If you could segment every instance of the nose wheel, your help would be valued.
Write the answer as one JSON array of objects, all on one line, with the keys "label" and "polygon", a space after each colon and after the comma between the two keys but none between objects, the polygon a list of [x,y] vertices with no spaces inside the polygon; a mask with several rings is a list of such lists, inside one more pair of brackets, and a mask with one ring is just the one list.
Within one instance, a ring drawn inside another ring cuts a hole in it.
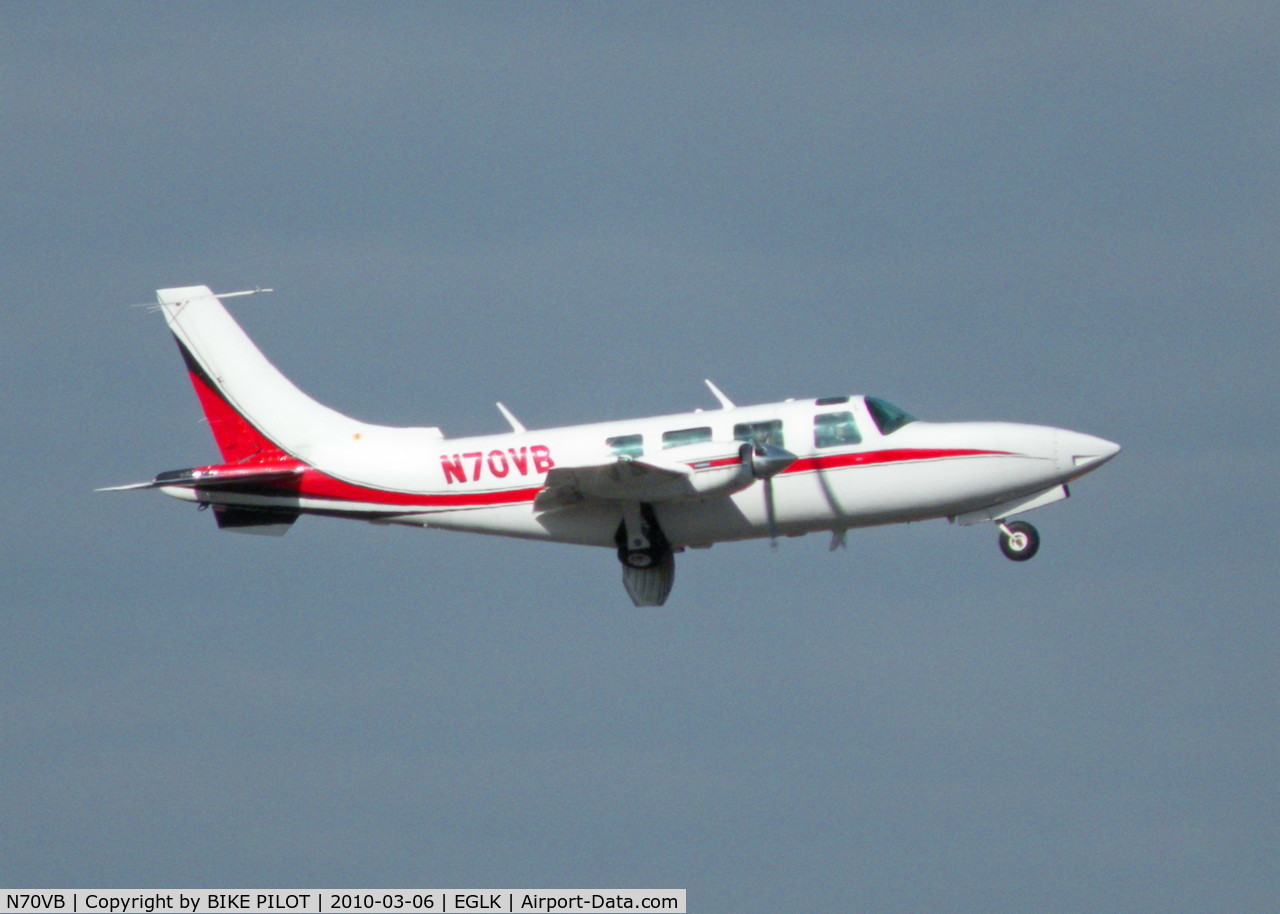
[{"label": "nose wheel", "polygon": [[1040,538],[1038,532],[1034,526],[1024,521],[1016,521],[1008,523],[1002,523],[998,525],[1000,529],[999,546],[1004,555],[1012,561],[1025,561],[1030,559],[1037,553],[1040,543]]}]

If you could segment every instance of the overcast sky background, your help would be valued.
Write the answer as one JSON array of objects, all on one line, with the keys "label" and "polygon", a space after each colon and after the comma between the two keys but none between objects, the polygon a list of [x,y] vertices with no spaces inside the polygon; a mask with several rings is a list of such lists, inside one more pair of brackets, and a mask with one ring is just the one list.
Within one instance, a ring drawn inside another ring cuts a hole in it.
[{"label": "overcast sky background", "polygon": [[[1273,911],[1280,907],[1277,573],[1277,291],[1280,279],[1280,13],[1273,2],[573,6],[14,4],[0,5],[0,492],[0,884],[9,887],[687,887],[690,910]],[[218,533],[211,517],[154,493],[91,492],[217,457],[161,317],[136,308],[162,286],[279,289],[232,309],[271,360],[321,402],[375,423],[440,425],[449,436],[504,430],[498,398],[532,428],[714,406],[704,376],[738,402],[875,392],[930,420],[1007,419],[1068,427],[1122,442],[1123,455],[1033,519],[1045,540],[1034,562],[1006,562],[991,529],[929,524],[851,532],[848,551],[829,554],[824,536],[682,554],[673,598],[661,611],[631,608],[612,552],[304,518],[280,541]]]}]

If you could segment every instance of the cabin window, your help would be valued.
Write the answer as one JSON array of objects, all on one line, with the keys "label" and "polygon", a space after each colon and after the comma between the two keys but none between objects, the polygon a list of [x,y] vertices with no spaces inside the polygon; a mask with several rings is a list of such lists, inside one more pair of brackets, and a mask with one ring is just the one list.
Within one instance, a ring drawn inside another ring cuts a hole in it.
[{"label": "cabin window", "polygon": [[865,401],[867,408],[880,432],[884,435],[888,435],[909,423],[917,421],[915,417],[896,406],[884,400],[873,397],[866,397]]},{"label": "cabin window", "polygon": [[824,406],[842,404],[848,402],[850,398],[847,396],[832,396],[819,398],[815,401],[815,405],[820,406]]},{"label": "cabin window", "polygon": [[814,415],[814,446],[820,448],[859,444],[862,440],[855,423],[853,414],[849,412],[837,412]]},{"label": "cabin window", "polygon": [[780,448],[785,447],[781,420],[769,420],[767,421],[735,424],[734,429],[734,436],[735,440],[759,444],[769,444]]},{"label": "cabin window", "polygon": [[664,449],[703,442],[711,440],[711,427],[698,427],[664,432],[662,438],[662,445]]},{"label": "cabin window", "polygon": [[616,455],[636,458],[642,456],[644,451],[642,434],[617,436],[606,439],[606,443]]}]

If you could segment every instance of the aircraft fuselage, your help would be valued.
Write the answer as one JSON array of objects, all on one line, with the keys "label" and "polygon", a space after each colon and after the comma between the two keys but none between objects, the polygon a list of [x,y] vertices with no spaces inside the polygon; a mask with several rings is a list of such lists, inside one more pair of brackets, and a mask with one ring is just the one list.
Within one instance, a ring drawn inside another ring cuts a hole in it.
[{"label": "aircraft fuselage", "polygon": [[676,414],[530,431],[499,403],[512,432],[448,440],[438,428],[394,428],[365,423],[336,412],[304,395],[265,358],[207,286],[159,289],[158,298],[220,452],[223,462],[160,474],[149,482],[116,488],[157,488],[174,497],[212,508],[220,527],[237,532],[281,534],[304,514],[617,548],[625,586],[636,605],[662,605],[674,579],[674,553],[726,541],[833,530],[833,549],[849,528],[947,517],[962,524],[993,522],[1001,529],[1001,550],[1017,562],[1035,556],[1040,539],[1033,526],[1006,518],[1068,497],[1067,483],[1107,462],[1120,446],[1090,435],[1049,427],[996,422],[926,423],[875,397],[839,396],[738,407],[707,381],[721,408]]},{"label": "aircraft fuselage", "polygon": [[[860,395],[839,403],[798,400],[602,423],[396,445],[354,439],[300,455],[311,469],[273,493],[173,487],[163,491],[184,500],[255,507],[273,507],[445,529],[612,547],[619,513],[608,501],[589,500],[536,512],[533,504],[551,468],[594,465],[612,454],[606,440],[640,436],[639,457],[679,454],[681,445],[663,449],[662,436],[688,429],[709,429],[708,442],[726,445],[719,465],[712,459],[692,461],[695,476],[722,475],[738,462],[735,426],[781,422],[780,444],[798,457],[774,478],[777,532],[785,535],[959,516],[1066,484],[1112,456],[1117,446],[1098,438],[1052,427],[992,422],[936,423],[913,421],[887,434],[881,433]],[[748,485],[733,493],[650,499],[672,546],[697,546],[769,535],[763,485]],[[851,413],[859,443],[815,444],[815,417]]]}]

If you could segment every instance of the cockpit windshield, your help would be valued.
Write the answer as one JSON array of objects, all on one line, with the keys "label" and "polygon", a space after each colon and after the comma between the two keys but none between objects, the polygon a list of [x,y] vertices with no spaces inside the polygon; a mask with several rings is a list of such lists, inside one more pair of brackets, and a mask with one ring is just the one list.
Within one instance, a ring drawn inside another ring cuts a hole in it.
[{"label": "cockpit windshield", "polygon": [[915,417],[896,406],[882,399],[874,397],[866,397],[865,401],[868,411],[879,430],[884,435],[888,435],[913,421],[917,421]]}]

